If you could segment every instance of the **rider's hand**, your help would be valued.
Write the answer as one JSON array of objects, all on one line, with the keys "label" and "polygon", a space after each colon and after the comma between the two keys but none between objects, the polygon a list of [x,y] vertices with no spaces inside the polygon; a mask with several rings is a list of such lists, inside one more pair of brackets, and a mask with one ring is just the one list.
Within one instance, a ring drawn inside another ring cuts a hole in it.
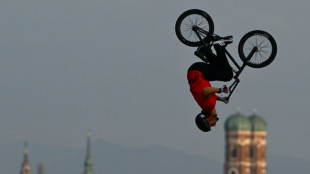
[{"label": "rider's hand", "polygon": [[219,97],[218,100],[224,102],[226,104],[230,103],[229,102],[229,99],[228,101],[227,97]]},{"label": "rider's hand", "polygon": [[221,88],[219,88],[219,92],[217,93],[227,93],[225,94],[229,93],[229,88],[225,85]]}]

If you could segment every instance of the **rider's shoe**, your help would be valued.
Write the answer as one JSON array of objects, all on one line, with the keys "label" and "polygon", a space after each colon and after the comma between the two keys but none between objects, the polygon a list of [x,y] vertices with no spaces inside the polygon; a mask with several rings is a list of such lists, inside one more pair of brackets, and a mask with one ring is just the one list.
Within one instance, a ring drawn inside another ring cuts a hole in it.
[{"label": "rider's shoe", "polygon": [[218,44],[221,46],[227,46],[229,44],[233,43],[233,36],[219,37],[221,36],[214,36],[213,35],[214,39],[213,45]]},{"label": "rider's shoe", "polygon": [[208,61],[206,57],[205,56],[207,51],[205,47],[203,46],[199,46],[195,52],[194,53],[194,54],[205,62],[208,63]]}]

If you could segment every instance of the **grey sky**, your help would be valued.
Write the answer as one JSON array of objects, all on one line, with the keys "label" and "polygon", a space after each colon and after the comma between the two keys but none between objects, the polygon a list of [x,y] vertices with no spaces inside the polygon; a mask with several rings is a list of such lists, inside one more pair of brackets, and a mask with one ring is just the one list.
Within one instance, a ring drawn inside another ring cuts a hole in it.
[{"label": "grey sky", "polygon": [[[243,114],[250,115],[253,108],[257,108],[258,114],[264,117],[268,124],[268,153],[286,155],[298,159],[310,162],[309,148],[310,144],[309,131],[310,113],[308,108],[310,97],[308,90],[310,84],[309,77],[310,52],[308,43],[310,39],[309,0],[296,0],[250,1],[240,0],[227,2],[218,0],[204,1],[149,1],[133,0],[129,1],[95,0],[31,0],[23,1],[1,0],[0,5],[0,51],[1,55],[0,72],[0,138],[0,144],[26,141],[51,146],[84,147],[85,136],[87,129],[91,129],[94,139],[101,139],[129,146],[140,146],[155,144],[194,154],[202,154],[223,162],[224,135],[223,126],[225,118],[236,112],[236,108],[240,107]],[[198,8],[204,10],[210,14],[215,24],[215,33],[234,36],[236,42],[227,48],[238,59],[237,48],[238,42],[245,33],[257,29],[265,30],[274,36],[278,45],[278,55],[271,65],[262,69],[247,68],[240,77],[241,82],[228,105],[220,103],[217,105],[220,122],[210,134],[200,133],[194,124],[194,116],[200,111],[189,92],[186,79],[186,68],[199,59],[193,56],[194,49],[186,46],[179,42],[174,32],[174,25],[177,18],[182,12],[192,8]]]}]

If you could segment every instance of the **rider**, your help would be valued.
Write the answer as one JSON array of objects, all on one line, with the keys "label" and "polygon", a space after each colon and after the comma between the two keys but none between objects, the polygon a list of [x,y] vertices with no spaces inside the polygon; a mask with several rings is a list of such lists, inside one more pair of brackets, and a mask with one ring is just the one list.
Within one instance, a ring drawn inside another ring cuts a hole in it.
[{"label": "rider", "polygon": [[217,96],[215,93],[228,93],[229,89],[225,86],[218,88],[212,87],[209,81],[224,81],[226,82],[231,80],[233,76],[233,72],[231,66],[230,66],[225,53],[225,49],[226,45],[232,43],[232,36],[226,37],[220,37],[214,38],[213,46],[216,51],[216,55],[212,53],[211,48],[207,49],[203,46],[199,46],[195,54],[206,62],[197,62],[190,66],[188,70],[187,77],[191,92],[194,98],[202,110],[196,117],[195,121],[198,128],[202,131],[206,132],[210,131],[212,126],[215,126],[218,119],[215,107],[217,100],[221,101],[227,104],[228,102],[226,98]]}]

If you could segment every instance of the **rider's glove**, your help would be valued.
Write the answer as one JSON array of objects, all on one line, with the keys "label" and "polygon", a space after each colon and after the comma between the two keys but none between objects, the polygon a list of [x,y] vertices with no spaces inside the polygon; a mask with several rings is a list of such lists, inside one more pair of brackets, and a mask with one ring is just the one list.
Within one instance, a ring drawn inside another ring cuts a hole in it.
[{"label": "rider's glove", "polygon": [[228,92],[229,94],[229,89],[225,84],[221,89],[220,87],[218,93],[222,93],[222,92],[227,94]]},{"label": "rider's glove", "polygon": [[224,102],[226,104],[230,103],[229,102],[229,99],[228,101],[227,97],[219,97],[218,100]]}]

